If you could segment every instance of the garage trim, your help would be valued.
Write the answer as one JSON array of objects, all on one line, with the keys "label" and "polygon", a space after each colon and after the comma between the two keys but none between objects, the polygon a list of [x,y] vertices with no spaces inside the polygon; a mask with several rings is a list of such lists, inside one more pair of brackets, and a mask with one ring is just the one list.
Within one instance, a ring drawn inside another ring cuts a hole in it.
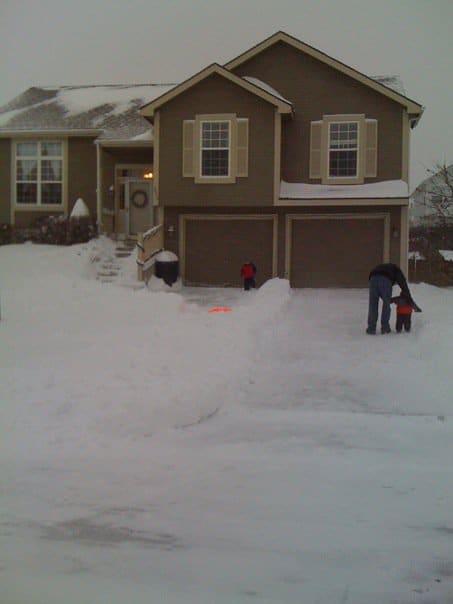
[{"label": "garage trim", "polygon": [[389,262],[390,242],[390,213],[334,213],[330,214],[286,214],[285,231],[286,248],[285,251],[285,278],[291,281],[291,267],[292,245],[292,222],[295,220],[307,220],[346,219],[369,219],[384,220],[384,226],[383,262]]},{"label": "garage trim", "polygon": [[179,266],[182,280],[185,280],[186,242],[186,231],[185,226],[187,221],[192,220],[272,220],[273,222],[272,277],[277,277],[278,245],[278,216],[275,214],[190,214],[180,214],[179,219]]}]

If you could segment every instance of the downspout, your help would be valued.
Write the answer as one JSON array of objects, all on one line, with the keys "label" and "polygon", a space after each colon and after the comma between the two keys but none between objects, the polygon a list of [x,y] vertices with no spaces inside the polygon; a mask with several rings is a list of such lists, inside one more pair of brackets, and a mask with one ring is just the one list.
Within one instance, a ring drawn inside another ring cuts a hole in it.
[{"label": "downspout", "polygon": [[97,186],[96,190],[97,200],[97,230],[99,236],[102,230],[102,166],[101,155],[102,149],[100,143],[96,142],[97,171]]}]

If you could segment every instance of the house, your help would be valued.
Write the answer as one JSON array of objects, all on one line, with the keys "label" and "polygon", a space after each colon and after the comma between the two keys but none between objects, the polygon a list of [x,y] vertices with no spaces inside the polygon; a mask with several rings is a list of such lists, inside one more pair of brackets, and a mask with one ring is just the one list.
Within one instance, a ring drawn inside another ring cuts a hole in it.
[{"label": "house", "polygon": [[[184,82],[174,86],[138,87],[125,103],[126,87],[99,87],[100,105],[88,104],[89,89],[31,89],[0,110],[0,219],[24,226],[41,212],[69,212],[77,197],[82,197],[96,217],[101,231],[138,237],[140,249],[145,249],[143,232],[160,232],[159,245],[179,256],[181,276],[187,285],[239,286],[239,268],[247,258],[258,266],[257,285],[273,277],[289,278],[292,287],[364,287],[371,267],[386,260],[407,267],[408,218],[408,175],[410,132],[422,115],[423,107],[405,95],[396,77],[369,77],[285,33],[278,32],[224,65],[213,63]],[[88,103],[83,114],[69,96],[83,95]],[[37,96],[32,105],[27,96]]]},{"label": "house", "polygon": [[429,226],[447,224],[452,224],[453,220],[453,164],[448,165],[439,166],[437,171],[420,183],[412,194],[410,200],[410,223],[414,226],[424,225]]}]

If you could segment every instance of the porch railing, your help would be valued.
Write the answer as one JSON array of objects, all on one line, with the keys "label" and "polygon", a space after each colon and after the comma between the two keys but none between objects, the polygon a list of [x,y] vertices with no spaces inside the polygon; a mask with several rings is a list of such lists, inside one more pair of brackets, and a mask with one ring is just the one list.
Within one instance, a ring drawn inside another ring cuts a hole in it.
[{"label": "porch railing", "polygon": [[137,238],[137,276],[138,280],[147,283],[152,273],[156,255],[163,249],[163,225],[158,225],[143,233],[138,233]]}]

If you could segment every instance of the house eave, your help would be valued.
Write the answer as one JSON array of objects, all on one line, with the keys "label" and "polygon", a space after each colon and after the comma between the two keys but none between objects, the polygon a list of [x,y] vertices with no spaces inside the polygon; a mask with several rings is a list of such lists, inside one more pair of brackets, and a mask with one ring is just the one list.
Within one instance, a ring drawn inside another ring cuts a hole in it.
[{"label": "house eave", "polygon": [[406,107],[407,111],[420,119],[424,109],[422,105],[411,99],[374,80],[370,77],[313,47],[289,35],[282,31],[280,31],[259,43],[225,64],[224,67],[228,70],[234,69],[266,49],[278,42],[284,42],[293,47],[347,75],[400,104]]},{"label": "house eave", "polygon": [[140,148],[149,148],[154,146],[153,141],[145,141],[123,140],[107,140],[99,139],[95,141],[95,144],[104,147],[117,147]]},{"label": "house eave", "polygon": [[57,136],[62,137],[91,137],[96,138],[104,131],[101,129],[83,129],[79,130],[57,129],[22,129],[20,130],[0,130],[0,138],[41,137],[53,137]]},{"label": "house eave", "polygon": [[232,73],[218,64],[214,63],[183,82],[151,102],[141,107],[139,111],[142,116],[148,119],[153,117],[155,111],[163,105],[210,76],[216,74],[232,82],[258,97],[274,105],[279,113],[289,114],[293,114],[293,108],[290,102],[285,101],[240,77]]}]

